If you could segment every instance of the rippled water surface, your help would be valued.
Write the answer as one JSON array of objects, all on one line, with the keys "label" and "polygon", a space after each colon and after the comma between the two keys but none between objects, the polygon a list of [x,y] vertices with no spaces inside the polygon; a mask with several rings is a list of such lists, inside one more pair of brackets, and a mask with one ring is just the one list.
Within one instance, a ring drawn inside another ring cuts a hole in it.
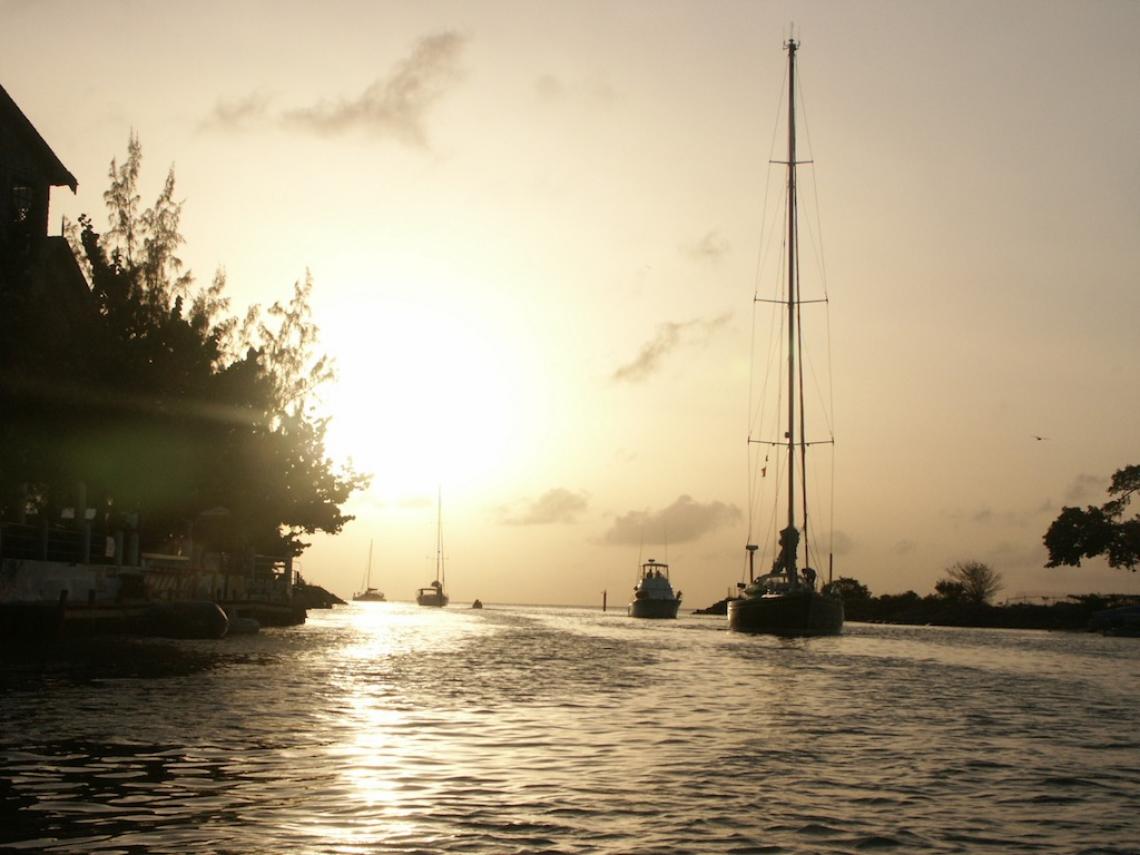
[{"label": "rippled water surface", "polygon": [[362,603],[311,615],[307,626],[212,642],[110,644],[51,651],[5,648],[0,662],[0,847],[67,852],[804,852],[1140,852],[1140,641],[1076,634],[849,625],[842,637],[802,640],[728,634],[722,618],[685,617],[675,622],[637,622],[616,612],[520,607],[432,610],[396,603]]}]

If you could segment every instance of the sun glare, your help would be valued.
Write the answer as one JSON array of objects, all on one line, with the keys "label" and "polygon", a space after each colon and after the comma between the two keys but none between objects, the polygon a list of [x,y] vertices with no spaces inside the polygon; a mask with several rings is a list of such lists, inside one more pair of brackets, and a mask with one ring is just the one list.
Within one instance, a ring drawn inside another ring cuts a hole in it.
[{"label": "sun glare", "polygon": [[338,379],[324,397],[331,417],[327,450],[337,460],[351,459],[358,468],[373,474],[372,495],[378,499],[395,500],[419,493],[439,482],[472,484],[486,481],[509,455],[525,415],[516,361],[507,345],[488,331],[494,326],[455,307],[441,313],[438,305],[408,301],[369,307],[337,319],[326,345],[337,359]]}]

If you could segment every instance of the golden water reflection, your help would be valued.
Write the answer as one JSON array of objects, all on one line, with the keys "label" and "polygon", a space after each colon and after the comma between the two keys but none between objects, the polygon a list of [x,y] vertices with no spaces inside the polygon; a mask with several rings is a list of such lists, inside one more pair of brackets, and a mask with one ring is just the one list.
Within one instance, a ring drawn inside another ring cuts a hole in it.
[{"label": "golden water reflection", "polygon": [[[226,658],[209,668],[145,679],[57,683],[0,695],[0,846],[60,852],[444,852],[664,852],[787,851],[961,851],[965,835],[991,844],[970,851],[1069,853],[1098,841],[1104,851],[1131,852],[1137,835],[1134,723],[1140,672],[1132,640],[1087,635],[849,625],[843,636],[792,643],[725,632],[723,621],[687,616],[664,625],[591,610],[524,607],[431,610],[403,604],[360,604],[310,615],[306,626],[225,640]],[[217,646],[188,642],[177,651],[217,653]],[[133,655],[172,653],[147,645]]]},{"label": "golden water reflection", "polygon": [[474,636],[496,631],[477,616],[451,610],[424,609],[411,604],[389,603],[355,603],[337,617],[348,625],[349,641],[343,646],[339,672],[338,731],[344,738],[327,749],[329,765],[337,770],[344,789],[354,803],[347,811],[357,822],[327,829],[331,837],[348,846],[365,846],[394,838],[415,839],[422,831],[420,820],[441,796],[440,767],[465,754],[457,736],[467,732],[464,713],[415,704],[416,681],[441,677],[427,660],[455,653]]}]

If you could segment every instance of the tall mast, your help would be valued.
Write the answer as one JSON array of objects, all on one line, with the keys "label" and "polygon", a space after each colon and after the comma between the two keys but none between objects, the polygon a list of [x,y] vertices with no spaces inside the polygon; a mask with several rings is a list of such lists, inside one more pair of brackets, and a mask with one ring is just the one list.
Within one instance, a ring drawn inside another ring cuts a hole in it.
[{"label": "tall mast", "polygon": [[437,548],[436,579],[442,585],[444,581],[443,576],[442,535],[441,486],[437,486]]},{"label": "tall mast", "polygon": [[[788,190],[787,194],[788,288],[788,423],[787,436],[788,458],[788,512],[787,529],[795,530],[795,425],[796,355],[796,305],[798,297],[798,239],[797,226],[795,102],[795,54],[799,43],[790,37],[786,43],[789,64],[788,133]],[[794,552],[786,557],[788,574],[794,581],[796,558]]]}]

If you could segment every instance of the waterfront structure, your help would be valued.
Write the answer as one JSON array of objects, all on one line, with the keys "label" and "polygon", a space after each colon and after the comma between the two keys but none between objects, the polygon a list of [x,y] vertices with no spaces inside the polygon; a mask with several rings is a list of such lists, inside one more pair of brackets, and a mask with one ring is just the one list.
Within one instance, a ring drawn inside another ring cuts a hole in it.
[{"label": "waterfront structure", "polygon": [[[0,635],[34,635],[70,631],[137,631],[153,634],[186,629],[162,615],[181,615],[170,604],[212,601],[243,618],[254,618],[264,626],[304,622],[305,608],[292,602],[293,558],[211,549],[209,533],[229,515],[225,508],[212,508],[187,521],[187,537],[153,553],[140,550],[139,515],[89,503],[86,485],[77,483],[65,508],[42,506],[27,495],[5,496],[0,518]],[[51,189],[57,186],[77,190],[77,181],[5,89],[0,86],[0,312],[18,304],[35,325],[35,336],[47,349],[55,343],[76,340],[97,317],[96,301],[65,237],[48,235]],[[13,419],[24,403],[57,393],[41,387],[55,383],[67,388],[70,378],[19,371],[25,366],[0,365],[0,403],[12,408],[3,417]],[[76,418],[82,418],[82,397],[76,407]]]},{"label": "waterfront structure", "polygon": [[23,298],[40,303],[47,310],[42,313],[47,323],[46,336],[68,336],[96,310],[90,291],[65,238],[48,234],[51,188],[67,186],[74,194],[79,184],[6,90],[0,85],[0,289],[24,290]]}]

